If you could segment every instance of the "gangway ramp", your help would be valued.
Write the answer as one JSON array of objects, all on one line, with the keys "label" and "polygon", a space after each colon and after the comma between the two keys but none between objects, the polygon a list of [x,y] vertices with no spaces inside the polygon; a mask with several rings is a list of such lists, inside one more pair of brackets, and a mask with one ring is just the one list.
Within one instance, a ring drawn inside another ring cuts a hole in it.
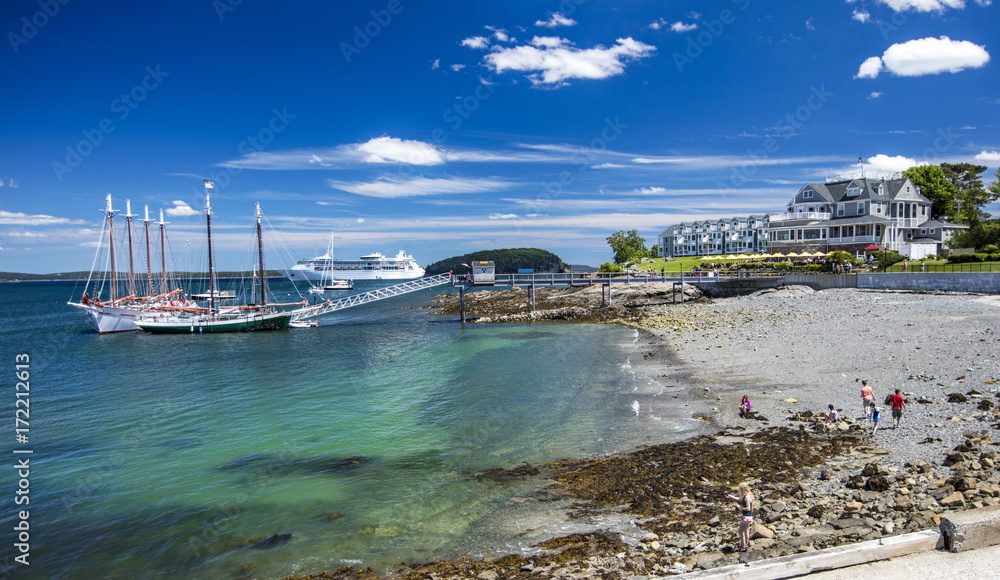
[{"label": "gangway ramp", "polygon": [[296,310],[292,315],[291,322],[300,322],[341,310],[433,287],[450,284],[452,280],[451,272],[418,279],[340,298],[315,306]]}]

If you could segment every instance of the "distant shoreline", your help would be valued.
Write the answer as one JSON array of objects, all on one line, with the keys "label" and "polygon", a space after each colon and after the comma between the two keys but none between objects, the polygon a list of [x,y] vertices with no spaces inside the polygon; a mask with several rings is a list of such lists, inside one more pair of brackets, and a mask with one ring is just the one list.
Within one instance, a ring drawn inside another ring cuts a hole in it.
[{"label": "distant shoreline", "polygon": [[[99,279],[104,275],[96,273],[92,276],[85,272],[78,272],[43,274],[35,274],[0,272],[0,283],[48,282],[74,282],[85,281],[89,278]],[[208,278],[205,273],[177,273],[169,276],[173,278],[202,280]],[[216,278],[237,278],[248,277],[251,273],[235,272],[218,272]],[[267,271],[267,278],[285,278],[285,276],[276,271]]]}]

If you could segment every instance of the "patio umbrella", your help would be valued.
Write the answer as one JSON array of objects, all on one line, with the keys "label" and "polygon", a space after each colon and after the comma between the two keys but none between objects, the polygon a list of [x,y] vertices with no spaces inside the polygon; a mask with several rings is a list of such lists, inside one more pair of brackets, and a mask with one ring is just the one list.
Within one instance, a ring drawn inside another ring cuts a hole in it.
[{"label": "patio umbrella", "polygon": [[882,249],[878,246],[874,244],[870,244],[863,249],[863,251],[878,251]]}]

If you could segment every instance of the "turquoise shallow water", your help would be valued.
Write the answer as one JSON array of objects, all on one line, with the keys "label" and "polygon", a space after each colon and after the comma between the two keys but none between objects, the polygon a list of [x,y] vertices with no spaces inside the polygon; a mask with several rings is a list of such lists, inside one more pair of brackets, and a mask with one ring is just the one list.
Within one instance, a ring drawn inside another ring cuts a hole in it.
[{"label": "turquoise shallow water", "polygon": [[[636,332],[609,325],[465,325],[422,309],[401,309],[428,303],[433,290],[349,310],[328,318],[321,328],[255,334],[151,336],[138,333],[98,336],[65,305],[74,286],[54,283],[0,285],[0,333],[4,359],[13,371],[15,353],[31,354],[31,557],[31,568],[15,567],[16,578],[228,578],[237,567],[252,565],[254,578],[277,578],[355,564],[386,571],[395,564],[456,556],[482,531],[476,526],[522,489],[519,485],[480,481],[470,476],[484,468],[608,453],[633,445],[632,433],[620,428],[634,414],[626,355]],[[265,550],[248,547],[252,539],[292,533],[291,542]],[[7,530],[14,522],[13,491],[0,516]],[[12,469],[3,478],[4,489],[14,490],[18,479]],[[8,425],[13,423],[13,389],[11,385]],[[12,428],[7,429],[10,451],[16,447]]]}]

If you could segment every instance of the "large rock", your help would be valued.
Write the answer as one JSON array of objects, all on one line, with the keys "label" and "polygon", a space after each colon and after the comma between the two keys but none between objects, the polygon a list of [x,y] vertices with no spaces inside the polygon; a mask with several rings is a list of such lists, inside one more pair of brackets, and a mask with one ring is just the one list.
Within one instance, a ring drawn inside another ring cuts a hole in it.
[{"label": "large rock", "polygon": [[949,551],[958,552],[1000,544],[1000,505],[976,509],[949,513],[941,516],[940,529],[945,541],[945,546]]},{"label": "large rock", "polygon": [[960,492],[957,491],[940,500],[940,504],[947,507],[964,507],[966,502],[964,495]]},{"label": "large rock", "polygon": [[751,531],[750,538],[751,540],[761,538],[770,539],[774,539],[774,532],[764,526],[756,523]]}]

